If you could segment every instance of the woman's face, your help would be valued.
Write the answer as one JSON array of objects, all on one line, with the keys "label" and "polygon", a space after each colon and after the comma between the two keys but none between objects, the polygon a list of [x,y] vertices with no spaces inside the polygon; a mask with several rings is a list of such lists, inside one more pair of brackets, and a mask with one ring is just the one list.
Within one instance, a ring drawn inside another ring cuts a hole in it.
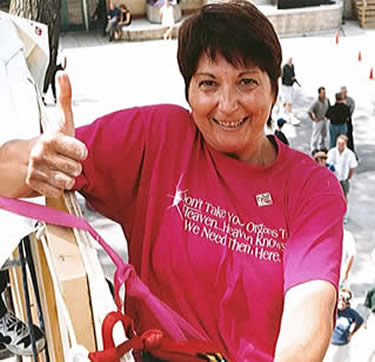
[{"label": "woman's face", "polygon": [[255,65],[239,66],[235,67],[226,61],[224,57],[218,54],[213,62],[206,54],[203,54],[198,63],[197,69],[191,80],[189,88],[189,102],[192,109],[192,114],[196,124],[207,142],[218,151],[228,154],[238,159],[246,161],[250,160],[264,139],[264,126],[269,116],[275,97],[268,74]]}]

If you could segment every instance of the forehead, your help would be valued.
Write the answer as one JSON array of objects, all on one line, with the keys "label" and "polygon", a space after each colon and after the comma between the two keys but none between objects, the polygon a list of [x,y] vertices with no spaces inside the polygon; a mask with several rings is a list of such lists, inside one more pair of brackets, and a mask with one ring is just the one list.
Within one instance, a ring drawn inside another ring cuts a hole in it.
[{"label": "forehead", "polygon": [[261,69],[253,60],[249,59],[245,61],[245,60],[239,57],[234,57],[233,62],[229,62],[224,56],[218,53],[213,57],[204,52],[199,58],[197,65],[196,73],[202,70],[213,70],[218,71],[222,70],[224,71],[231,70],[241,72],[245,70],[248,71],[258,72],[265,73]]}]

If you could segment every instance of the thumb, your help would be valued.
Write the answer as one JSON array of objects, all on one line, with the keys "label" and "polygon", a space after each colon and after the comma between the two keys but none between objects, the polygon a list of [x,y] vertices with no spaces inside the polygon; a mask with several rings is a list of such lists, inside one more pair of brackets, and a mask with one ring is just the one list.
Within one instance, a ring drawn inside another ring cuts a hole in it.
[{"label": "thumb", "polygon": [[72,95],[71,84],[68,75],[63,71],[58,71],[56,74],[57,94],[58,104],[60,108],[61,112],[61,119],[59,125],[60,131],[64,134],[68,136],[74,136],[74,126],[72,106]]}]

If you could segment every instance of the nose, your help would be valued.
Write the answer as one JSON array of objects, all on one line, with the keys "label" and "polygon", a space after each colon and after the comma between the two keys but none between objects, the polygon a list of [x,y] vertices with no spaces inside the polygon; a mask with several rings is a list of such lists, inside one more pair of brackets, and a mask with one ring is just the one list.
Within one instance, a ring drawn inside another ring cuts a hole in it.
[{"label": "nose", "polygon": [[232,113],[237,110],[238,106],[238,100],[237,95],[235,89],[234,89],[230,87],[223,87],[220,91],[218,103],[218,107],[220,111],[226,114],[228,114]]}]

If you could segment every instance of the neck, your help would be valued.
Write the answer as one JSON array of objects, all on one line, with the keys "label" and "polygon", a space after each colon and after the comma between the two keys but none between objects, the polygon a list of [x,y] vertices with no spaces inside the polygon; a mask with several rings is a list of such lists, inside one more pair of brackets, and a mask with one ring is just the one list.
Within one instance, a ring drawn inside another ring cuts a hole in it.
[{"label": "neck", "polygon": [[266,166],[270,164],[275,160],[277,156],[277,152],[275,148],[265,134],[258,142],[250,151],[248,155],[244,156],[242,160],[250,163],[254,165],[262,166]]}]

